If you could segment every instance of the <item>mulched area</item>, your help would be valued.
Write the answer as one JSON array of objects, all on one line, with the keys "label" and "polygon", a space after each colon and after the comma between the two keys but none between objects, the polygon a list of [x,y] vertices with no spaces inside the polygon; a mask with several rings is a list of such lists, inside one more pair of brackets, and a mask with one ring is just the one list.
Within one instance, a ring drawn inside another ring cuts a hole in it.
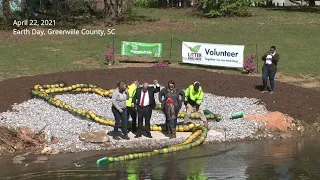
[{"label": "mulched area", "polygon": [[85,83],[95,84],[102,88],[107,89],[114,88],[120,79],[130,82],[136,79],[141,82],[145,81],[152,82],[153,78],[159,80],[159,83],[164,85],[172,78],[178,86],[185,88],[196,80],[200,81],[205,92],[223,96],[234,97],[240,97],[257,98],[266,104],[267,109],[271,111],[279,111],[288,114],[294,118],[310,123],[320,120],[319,101],[320,103],[320,92],[295,86],[280,82],[276,82],[276,92],[272,96],[268,93],[260,94],[262,79],[257,77],[224,74],[220,73],[215,73],[203,70],[197,69],[165,68],[153,67],[115,69],[103,70],[97,70],[77,72],[67,72],[39,75],[8,80],[0,81],[0,112],[10,110],[13,103],[20,103],[31,98],[30,89],[36,84],[51,84],[61,80],[68,84]]}]

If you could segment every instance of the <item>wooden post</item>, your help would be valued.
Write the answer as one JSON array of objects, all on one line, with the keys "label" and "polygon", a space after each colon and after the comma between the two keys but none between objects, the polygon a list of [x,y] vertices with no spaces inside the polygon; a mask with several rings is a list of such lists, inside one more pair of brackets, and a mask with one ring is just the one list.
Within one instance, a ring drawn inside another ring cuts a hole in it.
[{"label": "wooden post", "polygon": [[169,61],[171,64],[172,51],[173,41],[173,37],[171,37],[170,52],[169,50],[170,55],[169,57]]},{"label": "wooden post", "polygon": [[258,45],[256,43],[256,54],[257,68],[257,75],[259,71],[258,68],[259,70],[259,62],[258,58],[259,60],[258,55]]},{"label": "wooden post", "polygon": [[113,35],[112,42],[112,52],[113,56],[112,54],[113,64],[115,63],[115,49],[114,51],[115,47],[114,49],[115,45],[115,35]]}]

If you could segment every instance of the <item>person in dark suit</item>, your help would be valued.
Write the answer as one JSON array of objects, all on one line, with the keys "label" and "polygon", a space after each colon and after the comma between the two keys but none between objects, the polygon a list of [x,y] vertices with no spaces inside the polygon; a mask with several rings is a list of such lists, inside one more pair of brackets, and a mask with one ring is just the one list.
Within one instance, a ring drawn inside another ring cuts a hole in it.
[{"label": "person in dark suit", "polygon": [[133,106],[137,108],[138,116],[138,130],[137,134],[134,138],[138,138],[142,136],[142,132],[143,118],[145,119],[146,137],[152,138],[150,131],[150,121],[152,114],[152,110],[155,108],[156,104],[154,96],[154,94],[159,92],[160,90],[160,85],[159,85],[157,80],[154,80],[154,85],[149,86],[149,85],[146,81],[143,85],[143,87],[139,87],[136,91],[136,92],[132,100]]}]

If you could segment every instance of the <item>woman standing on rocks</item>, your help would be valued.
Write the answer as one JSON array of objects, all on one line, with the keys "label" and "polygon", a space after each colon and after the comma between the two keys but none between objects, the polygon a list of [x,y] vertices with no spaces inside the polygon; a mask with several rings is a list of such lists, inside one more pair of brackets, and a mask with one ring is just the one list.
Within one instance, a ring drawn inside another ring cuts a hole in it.
[{"label": "woman standing on rocks", "polygon": [[[175,116],[176,114],[174,121],[174,125],[173,129],[175,129],[177,124],[177,117],[180,110],[182,106],[182,103],[184,99],[185,95],[182,89],[177,88],[175,82],[172,80],[171,79],[168,83],[168,85],[159,92],[159,101],[162,105],[162,109],[165,114],[166,114],[166,102],[168,98],[172,98],[175,111]],[[167,120],[168,122],[168,118],[167,115],[166,116],[166,127],[168,127]]]},{"label": "woman standing on rocks", "polygon": [[124,136],[124,139],[129,140],[127,129],[128,120],[127,113],[126,100],[128,99],[127,90],[127,86],[125,82],[122,81],[118,83],[117,87],[113,93],[112,96],[112,112],[115,118],[116,124],[115,122],[113,138],[117,140],[119,140],[118,133],[118,129],[120,125],[120,120],[122,124],[122,132]]}]

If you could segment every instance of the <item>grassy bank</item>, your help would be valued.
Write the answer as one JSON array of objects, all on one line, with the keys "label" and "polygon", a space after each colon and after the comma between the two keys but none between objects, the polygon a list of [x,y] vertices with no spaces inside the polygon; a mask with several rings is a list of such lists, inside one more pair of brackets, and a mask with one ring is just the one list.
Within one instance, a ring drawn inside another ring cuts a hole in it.
[{"label": "grassy bank", "polygon": [[[320,21],[320,11],[308,12],[291,11],[257,8],[253,9],[255,16],[248,18],[231,18],[203,19],[189,15],[192,13],[187,10],[176,10],[142,9],[138,8],[133,10],[141,21],[133,22],[121,25],[115,27],[116,31],[115,46],[116,53],[120,53],[120,44],[122,40],[148,42],[161,42],[164,46],[164,59],[169,59],[169,52],[171,37],[178,39],[173,41],[173,48],[171,60],[175,62],[181,61],[181,40],[187,41],[204,42],[222,44],[258,44],[258,59],[261,65],[260,56],[267,51],[271,45],[276,45],[281,56],[279,67],[279,71],[290,76],[303,76],[307,74],[313,77],[319,77],[320,71],[318,67],[319,57],[320,53],[317,48],[320,44],[320,35],[319,31]],[[112,36],[84,36],[78,35],[70,36],[13,36],[11,31],[7,32],[1,31],[0,38],[0,63],[0,78],[4,79],[27,75],[61,71],[81,70],[97,68],[106,68],[103,56],[107,49],[106,45],[112,43]],[[255,53],[255,45],[246,47],[246,56]],[[100,26],[90,26],[94,29],[104,29]]]}]

